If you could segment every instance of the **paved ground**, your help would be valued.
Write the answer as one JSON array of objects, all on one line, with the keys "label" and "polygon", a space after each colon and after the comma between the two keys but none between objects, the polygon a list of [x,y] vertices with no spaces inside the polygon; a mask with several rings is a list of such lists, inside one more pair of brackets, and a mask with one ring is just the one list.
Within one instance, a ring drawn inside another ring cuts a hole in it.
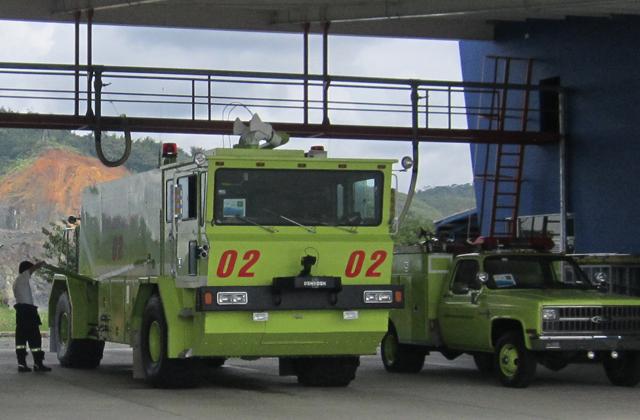
[{"label": "paved ground", "polygon": [[347,388],[337,389],[306,388],[298,385],[293,377],[278,377],[277,362],[272,359],[253,361],[231,360],[223,368],[211,371],[207,379],[199,388],[183,390],[160,390],[147,388],[144,383],[132,379],[129,348],[108,346],[101,368],[90,371],[64,369],[58,366],[54,355],[47,354],[48,362],[55,369],[49,374],[17,374],[12,338],[0,338],[0,420],[14,420],[42,418],[49,420],[64,419],[100,420],[105,419],[260,419],[424,419],[428,418],[469,419],[487,418],[514,419],[550,418],[557,419],[587,418],[636,419],[640,416],[640,387],[632,389],[609,386],[600,366],[576,365],[555,374],[539,366],[538,377],[532,386],[523,390],[507,389],[500,386],[491,378],[483,378],[475,369],[470,358],[463,357],[451,362],[439,356],[428,356],[426,368],[419,375],[392,375],[385,372],[378,357],[364,357],[356,380]]}]

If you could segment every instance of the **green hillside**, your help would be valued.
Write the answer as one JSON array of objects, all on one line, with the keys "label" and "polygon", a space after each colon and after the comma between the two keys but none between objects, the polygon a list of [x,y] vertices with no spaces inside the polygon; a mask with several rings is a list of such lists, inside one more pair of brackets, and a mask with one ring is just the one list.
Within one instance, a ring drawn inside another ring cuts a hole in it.
[{"label": "green hillside", "polygon": [[429,188],[421,190],[416,193],[416,198],[428,204],[433,208],[440,212],[442,218],[476,206],[475,201],[475,196],[472,184],[458,184],[460,185],[441,186]]},{"label": "green hillside", "polygon": [[[411,244],[415,243],[417,233],[422,229],[429,231],[434,231],[434,226],[433,221],[467,209],[475,207],[475,200],[472,184],[457,185],[433,187],[418,191],[415,194],[407,217],[396,238],[396,243],[401,244]],[[399,216],[408,195],[398,192],[396,202],[396,215]]]}]

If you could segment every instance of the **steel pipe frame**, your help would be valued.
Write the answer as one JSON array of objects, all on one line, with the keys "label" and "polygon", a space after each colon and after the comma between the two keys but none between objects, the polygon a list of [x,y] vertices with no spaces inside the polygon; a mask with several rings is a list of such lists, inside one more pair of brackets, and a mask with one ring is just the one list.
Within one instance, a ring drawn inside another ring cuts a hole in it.
[{"label": "steel pipe frame", "polygon": [[[207,76],[281,80],[297,80],[302,84],[303,76],[296,73],[257,72],[216,70],[149,67],[110,66],[106,65],[80,65],[79,69],[85,73],[93,73],[99,68],[104,77],[117,77],[119,72],[125,76],[134,74],[157,75],[187,76],[186,80],[190,80],[194,76],[202,76],[205,81]],[[359,77],[332,75],[330,77],[332,85],[338,82],[345,83],[380,85],[387,85],[387,87],[403,88],[410,92],[412,85],[417,84],[419,88],[426,87],[458,88],[462,90],[471,88],[488,89],[497,89],[545,91],[556,91],[560,89],[550,86],[528,86],[524,84],[506,83],[488,83],[482,82],[427,80],[419,79],[402,79],[371,77]],[[28,71],[33,70],[67,72],[73,74],[77,68],[75,65],[57,64],[29,63],[0,62],[0,74],[6,69]],[[308,74],[309,81],[324,82],[324,76],[316,74]]]},{"label": "steel pipe frame", "polygon": [[[336,125],[285,123],[273,123],[274,130],[287,132],[291,137],[391,141],[408,141],[454,143],[505,144],[539,144],[558,143],[559,134],[545,133],[506,131],[501,132],[471,129],[450,129],[418,128],[417,131],[412,127],[359,126],[353,125]],[[131,132],[160,133],[207,134],[229,135],[233,133],[233,121],[155,118],[127,117],[128,127]],[[0,113],[0,128],[31,128],[71,130],[92,130],[93,118],[79,116],[55,114],[36,114]],[[104,131],[122,131],[122,117],[102,116],[100,120],[100,128]]]}]

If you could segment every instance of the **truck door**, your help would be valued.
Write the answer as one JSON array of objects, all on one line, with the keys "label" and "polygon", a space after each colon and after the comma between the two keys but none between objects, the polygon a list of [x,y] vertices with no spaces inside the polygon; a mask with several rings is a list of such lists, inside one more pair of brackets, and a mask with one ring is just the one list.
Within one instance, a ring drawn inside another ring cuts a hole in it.
[{"label": "truck door", "polygon": [[195,171],[182,170],[167,173],[165,185],[167,202],[167,226],[165,255],[170,274],[175,278],[177,287],[193,287],[206,284],[206,276],[203,281],[198,272],[198,255],[200,223],[198,216],[200,205],[199,182],[207,178],[202,177]]},{"label": "truck door", "polygon": [[486,350],[489,327],[489,318],[483,314],[486,309],[485,301],[477,288],[476,276],[479,270],[478,260],[468,259],[459,261],[455,268],[453,279],[445,291],[439,307],[439,316],[443,339],[447,346],[456,349]]}]

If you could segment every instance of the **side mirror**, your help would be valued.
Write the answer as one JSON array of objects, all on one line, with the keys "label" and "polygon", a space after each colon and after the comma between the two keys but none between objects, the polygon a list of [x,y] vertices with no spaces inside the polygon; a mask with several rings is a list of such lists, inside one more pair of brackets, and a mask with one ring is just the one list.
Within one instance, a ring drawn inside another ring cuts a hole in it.
[{"label": "side mirror", "polygon": [[609,288],[609,280],[608,276],[606,272],[598,272],[593,275],[593,280],[598,290],[606,292]]},{"label": "side mirror", "polygon": [[476,283],[478,284],[479,288],[483,285],[486,285],[489,280],[489,274],[485,272],[480,272],[476,274]]},{"label": "side mirror", "polygon": [[608,282],[608,277],[607,273],[603,272],[598,272],[594,274],[594,279],[597,284],[605,283]]},{"label": "side mirror", "polygon": [[406,156],[402,158],[401,162],[401,166],[402,166],[404,171],[407,171],[412,168],[414,164],[413,160],[410,156]]}]

